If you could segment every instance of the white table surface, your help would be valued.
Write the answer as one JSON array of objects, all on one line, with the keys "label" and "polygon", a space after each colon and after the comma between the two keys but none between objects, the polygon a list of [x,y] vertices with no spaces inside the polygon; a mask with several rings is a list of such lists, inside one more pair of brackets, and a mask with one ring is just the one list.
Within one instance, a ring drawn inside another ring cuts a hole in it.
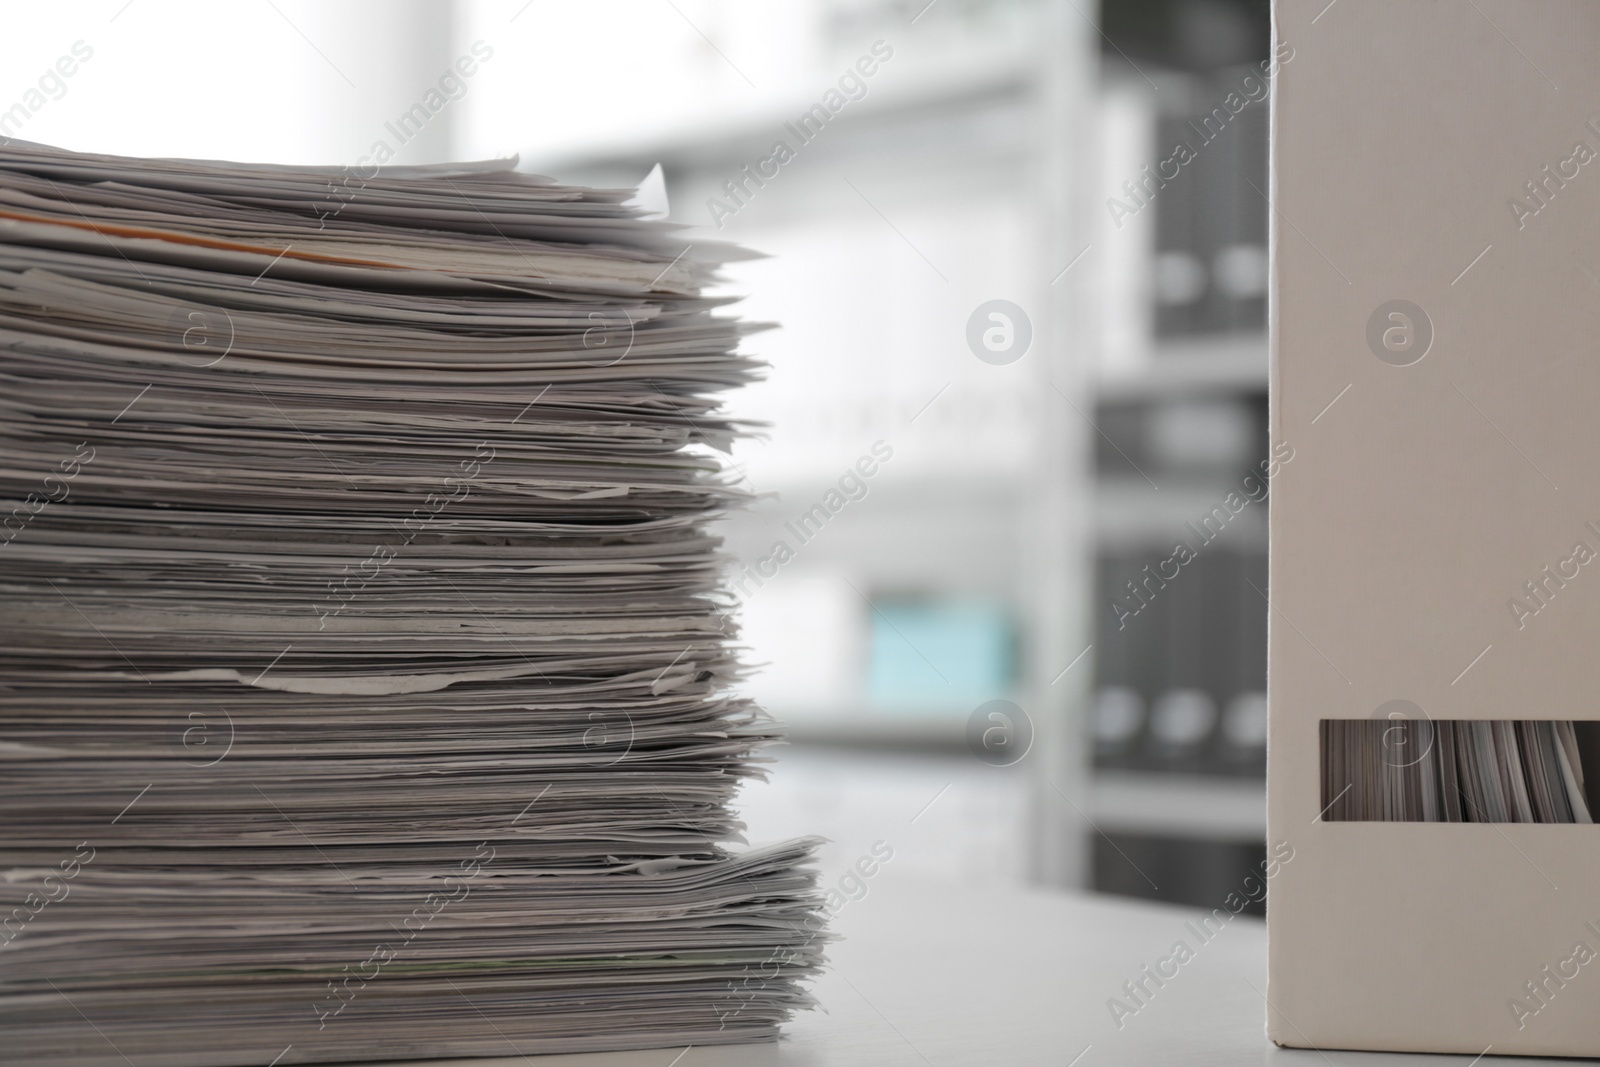
[{"label": "white table surface", "polygon": [[[1100,1067],[1112,1064],[1223,1067],[1264,1064],[1274,1067],[1450,1067],[1474,1062],[1471,1057],[1279,1049],[1264,1034],[1265,925],[1242,915],[1229,923],[1118,1029],[1106,1004],[1142,967],[1168,954],[1178,938],[1197,946],[1185,925],[1201,911],[1100,896],[965,890],[938,886],[871,882],[867,898],[846,904],[832,925],[845,939],[830,946],[831,967],[814,989],[825,1009],[799,1015],[778,1043],[586,1055],[435,1061],[432,1067],[508,1067],[512,1062],[547,1067],[848,1067],[992,1065],[996,1067]],[[1488,1056],[1480,1067],[1594,1062]]]}]

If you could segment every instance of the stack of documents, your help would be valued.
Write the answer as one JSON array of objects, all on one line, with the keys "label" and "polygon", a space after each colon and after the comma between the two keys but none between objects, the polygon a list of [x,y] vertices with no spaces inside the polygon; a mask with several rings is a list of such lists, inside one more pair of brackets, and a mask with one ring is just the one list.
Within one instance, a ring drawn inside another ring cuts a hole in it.
[{"label": "stack of documents", "polygon": [[1324,818],[1330,821],[1401,821],[1587,823],[1593,822],[1585,787],[1585,752],[1571,720],[1322,720]]},{"label": "stack of documents", "polygon": [[720,412],[720,394],[760,371],[738,348],[745,328],[702,292],[733,249],[690,244],[628,203],[631,191],[568,187],[494,163],[359,172],[82,155],[13,142],[0,150],[0,1013],[6,1061],[36,1065],[259,1065],[697,1045],[771,1038],[805,998],[824,946],[809,841],[742,851],[729,801],[780,731],[728,688],[740,674],[712,519],[743,500],[716,454],[741,428]]}]

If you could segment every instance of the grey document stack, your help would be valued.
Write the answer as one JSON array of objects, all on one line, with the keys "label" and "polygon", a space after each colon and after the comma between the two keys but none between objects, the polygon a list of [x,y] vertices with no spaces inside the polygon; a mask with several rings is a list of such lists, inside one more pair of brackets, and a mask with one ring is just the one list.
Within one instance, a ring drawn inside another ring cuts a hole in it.
[{"label": "grey document stack", "polygon": [[745,328],[702,292],[732,248],[690,244],[628,203],[630,191],[568,187],[494,163],[357,171],[88,156],[14,142],[0,149],[0,992],[0,1060],[46,1067],[257,1065],[593,1050],[770,1039],[806,998],[824,948],[810,841],[741,849],[730,799],[780,730],[729,688],[739,671],[713,518],[743,500],[716,455],[741,428],[721,412],[721,394],[760,372],[739,347]]}]

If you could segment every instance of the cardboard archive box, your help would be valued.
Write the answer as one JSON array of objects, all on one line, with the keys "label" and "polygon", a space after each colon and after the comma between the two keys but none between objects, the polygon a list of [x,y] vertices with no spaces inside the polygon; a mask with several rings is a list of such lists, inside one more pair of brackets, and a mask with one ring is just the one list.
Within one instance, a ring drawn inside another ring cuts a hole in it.
[{"label": "cardboard archive box", "polygon": [[1281,1045],[1344,1049],[1600,1056],[1600,825],[1461,822],[1329,821],[1320,814],[1345,782],[1324,779],[1319,724],[1326,719],[1415,718],[1430,720],[1600,720],[1600,61],[1600,3],[1593,0],[1276,0],[1273,138],[1272,440],[1280,462],[1271,491],[1269,845],[1280,862],[1269,887],[1269,1036]]}]

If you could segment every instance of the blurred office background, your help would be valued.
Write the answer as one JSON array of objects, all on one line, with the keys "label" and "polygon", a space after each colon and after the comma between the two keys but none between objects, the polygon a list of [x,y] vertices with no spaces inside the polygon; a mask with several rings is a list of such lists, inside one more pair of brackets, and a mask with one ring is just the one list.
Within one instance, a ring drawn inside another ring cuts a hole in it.
[{"label": "blurred office background", "polygon": [[[733,451],[735,470],[760,500],[725,527],[752,663],[749,691],[793,729],[766,782],[742,798],[752,839],[825,834],[824,879],[831,886],[880,841],[894,851],[877,876],[1065,886],[1217,906],[1264,856],[1266,569],[1266,306],[1268,21],[1266,0],[1026,0],[403,0],[380,3],[243,0],[235,5],[114,0],[6,13],[0,104],[23,103],[2,133],[83,150],[352,165],[384,141],[402,164],[519,153],[528,169],[579,182],[646,186],[641,200],[702,237],[736,241],[770,257],[736,263],[725,281],[748,318],[782,325],[747,342],[772,368],[735,406],[768,427]],[[42,75],[80,39],[93,57],[34,96]],[[1027,751],[999,759],[973,740],[994,725]],[[430,120],[402,144],[393,122],[421,101]],[[440,79],[464,55],[477,56],[471,77]]]}]

